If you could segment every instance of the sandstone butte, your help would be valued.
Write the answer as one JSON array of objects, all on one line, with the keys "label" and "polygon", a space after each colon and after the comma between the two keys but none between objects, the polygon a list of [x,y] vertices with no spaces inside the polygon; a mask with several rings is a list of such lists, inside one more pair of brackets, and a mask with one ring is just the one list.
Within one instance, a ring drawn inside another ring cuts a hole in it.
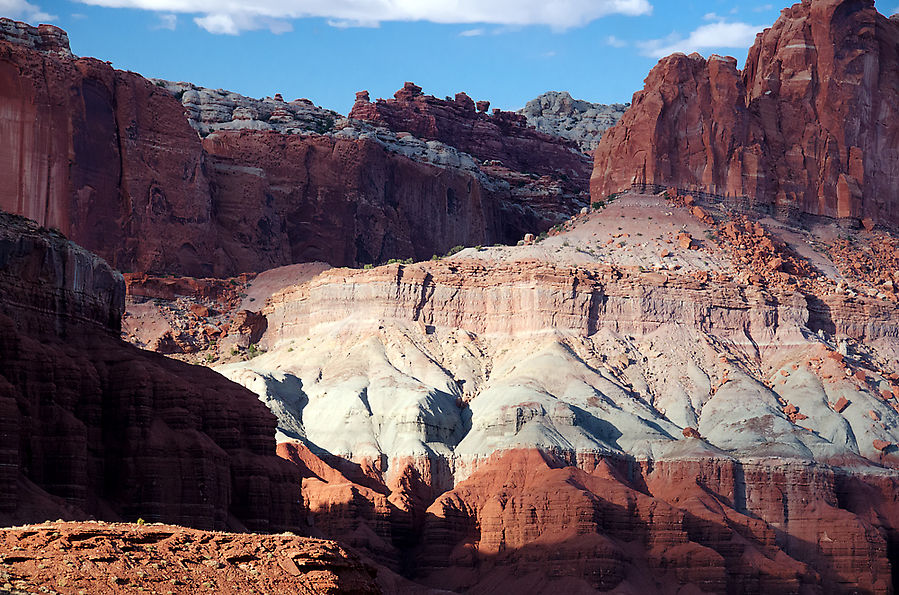
[{"label": "sandstone butte", "polygon": [[877,13],[873,0],[804,0],[784,10],[775,24],[758,35],[741,73],[734,58],[677,54],[662,59],[649,75],[623,119],[603,137],[596,152],[590,188],[595,200],[635,185],[678,188],[766,208],[778,214],[804,214],[861,219],[890,224],[899,223],[899,168],[894,149],[899,131],[899,54],[899,21]]},{"label": "sandstone butte", "polygon": [[[411,102],[429,109],[420,116],[438,124],[414,128],[421,140],[405,132],[403,104],[392,111],[391,128],[344,118],[304,102],[256,101],[225,96],[116,70],[100,60],[72,56],[65,32],[48,24],[36,28],[3,18],[0,22],[0,130],[4,142],[0,150],[0,207],[55,229],[124,271],[224,276],[317,260],[340,266],[385,262],[391,258],[427,259],[457,246],[517,242],[524,234],[548,229],[587,204],[590,161],[573,143],[535,132],[518,114],[483,115],[457,106],[458,102]],[[254,105],[271,110],[269,123],[252,119]]]}]

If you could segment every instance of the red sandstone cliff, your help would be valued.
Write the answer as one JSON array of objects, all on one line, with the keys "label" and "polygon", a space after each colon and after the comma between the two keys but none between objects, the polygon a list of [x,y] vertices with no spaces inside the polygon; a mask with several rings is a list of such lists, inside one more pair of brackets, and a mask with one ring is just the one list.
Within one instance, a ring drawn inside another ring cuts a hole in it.
[{"label": "red sandstone cliff", "polygon": [[476,245],[518,239],[521,230],[539,228],[538,214],[526,215],[512,208],[500,191],[489,189],[468,172],[417,161],[387,150],[374,140],[345,137],[284,135],[272,132],[238,131],[217,133],[204,139],[209,174],[215,181],[213,191],[217,225],[240,232],[220,235],[219,248],[244,270],[267,269],[288,263],[321,261],[336,265],[382,262],[394,257],[425,259],[444,254],[455,245]]},{"label": "red sandstone cliff", "polygon": [[[181,102],[162,80],[155,83],[97,60],[72,57],[65,32],[50,26],[35,28],[5,19],[0,22],[0,159],[0,209],[26,216],[48,227],[54,227],[122,270],[225,276],[318,259],[339,266],[384,262],[391,258],[429,258],[458,245],[513,243],[526,234],[548,229],[585,205],[589,160],[576,149],[524,126],[514,113],[478,118],[471,106],[471,125],[439,130],[444,143],[373,131],[360,123],[326,131],[322,121],[295,122],[284,131],[245,129],[248,108],[216,105],[216,114],[238,130],[217,129],[211,134],[194,120],[195,104]],[[464,150],[503,159],[504,165],[480,166]],[[180,90],[185,102],[198,92]],[[271,121],[290,115],[276,109]],[[208,136],[202,141],[192,123]]]},{"label": "red sandstone cliff", "polygon": [[124,305],[124,282],[102,260],[65,240],[22,219],[0,214],[0,411],[0,461],[0,520],[5,523],[90,515],[106,518],[159,520],[203,528],[247,528],[272,531],[298,526],[302,507],[293,470],[274,455],[275,419],[253,394],[207,369],[186,365],[123,343],[118,337]]},{"label": "red sandstone cliff", "polygon": [[[0,149],[0,209],[24,215],[45,226],[57,228],[83,246],[96,251],[117,268],[195,268],[201,260],[211,260],[214,237],[210,220],[212,208],[200,141],[183,116],[181,107],[171,94],[135,74],[113,70],[108,64],[91,58],[75,59],[66,55],[68,45],[52,48],[15,43],[0,35],[0,134],[5,141]],[[65,42],[65,34],[53,27]]]},{"label": "red sandstone cliff", "polygon": [[429,507],[420,550],[420,580],[427,584],[461,590],[473,588],[484,593],[497,584],[520,593],[585,592],[676,592],[686,586],[709,593],[799,593],[807,590],[829,592],[887,592],[891,585],[890,567],[895,540],[894,479],[859,478],[836,474],[832,470],[785,463],[743,464],[708,453],[703,459],[662,462],[648,469],[613,459],[579,461],[579,469],[551,454],[531,450],[507,452],[494,458]]},{"label": "red sandstone cliff", "polygon": [[873,0],[805,0],[784,11],[775,25],[758,36],[741,73],[732,58],[673,55],[662,60],[650,73],[643,90],[634,95],[633,105],[618,125],[605,134],[596,152],[590,192],[598,199],[636,184],[671,186],[733,197],[745,197],[784,213],[805,213],[834,217],[867,217],[886,223],[899,223],[899,207],[895,193],[899,180],[895,150],[899,137],[897,112],[899,80],[899,23],[876,12]]}]

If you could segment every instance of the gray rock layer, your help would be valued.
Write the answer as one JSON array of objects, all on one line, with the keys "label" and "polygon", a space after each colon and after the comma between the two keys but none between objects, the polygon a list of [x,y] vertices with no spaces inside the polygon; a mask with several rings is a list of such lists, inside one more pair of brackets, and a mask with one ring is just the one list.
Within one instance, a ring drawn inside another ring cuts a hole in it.
[{"label": "gray rock layer", "polygon": [[572,98],[568,92],[549,91],[528,102],[519,113],[525,116],[530,124],[542,132],[567,139],[576,142],[583,151],[589,153],[595,149],[604,132],[618,122],[630,105],[617,103],[609,105],[593,103]]}]

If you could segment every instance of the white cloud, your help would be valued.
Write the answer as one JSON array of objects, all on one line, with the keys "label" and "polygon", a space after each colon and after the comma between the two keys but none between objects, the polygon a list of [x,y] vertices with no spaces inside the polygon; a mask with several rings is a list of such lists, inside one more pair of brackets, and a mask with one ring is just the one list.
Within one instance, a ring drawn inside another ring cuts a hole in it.
[{"label": "white cloud", "polygon": [[354,28],[379,28],[380,25],[379,21],[373,20],[349,20],[329,19],[327,22],[329,26],[341,29]]},{"label": "white cloud", "polygon": [[630,44],[625,40],[623,40],[613,35],[609,35],[606,40],[606,45],[617,48],[623,48],[628,46]]},{"label": "white cloud", "polygon": [[57,16],[46,13],[38,6],[32,4],[24,0],[0,0],[0,15],[6,16],[10,18],[23,20],[33,25],[45,22],[56,20]]},{"label": "white cloud", "polygon": [[237,35],[244,31],[267,29],[275,34],[282,34],[293,30],[292,24],[282,19],[239,13],[235,14],[221,13],[213,13],[194,18],[194,22],[200,27],[212,34]]},{"label": "white cloud", "polygon": [[[167,13],[182,13],[198,15],[195,19],[198,25],[213,33],[236,34],[244,30],[267,28],[272,29],[269,22],[308,17],[324,18],[336,26],[349,26],[355,23],[366,25],[387,21],[427,21],[446,24],[543,25],[559,30],[582,26],[599,18],[613,14],[637,16],[652,13],[651,0],[457,0],[442,2],[431,0],[259,0],[252,2],[240,2],[236,0],[77,0],[86,4],[116,8],[135,8]],[[0,0],[6,2],[23,0]]]},{"label": "white cloud", "polygon": [[747,49],[754,43],[756,35],[765,27],[739,22],[727,22],[722,19],[718,22],[702,25],[692,32],[685,38],[676,34],[660,39],[649,40],[638,44],[642,54],[649,57],[660,58],[676,52],[683,52],[688,54],[697,51],[721,48],[732,48]]},{"label": "white cloud", "polygon": [[195,23],[202,28],[213,34],[219,34],[236,35],[240,32],[240,28],[236,24],[231,16],[226,14],[210,14],[203,17],[198,17],[194,19]]},{"label": "white cloud", "polygon": [[458,36],[465,37],[470,37],[481,36],[485,34],[485,29],[481,28],[477,28],[475,29],[471,29],[460,32]]},{"label": "white cloud", "polygon": [[155,28],[158,29],[164,29],[173,31],[176,30],[178,22],[178,17],[174,14],[159,14],[159,21]]}]

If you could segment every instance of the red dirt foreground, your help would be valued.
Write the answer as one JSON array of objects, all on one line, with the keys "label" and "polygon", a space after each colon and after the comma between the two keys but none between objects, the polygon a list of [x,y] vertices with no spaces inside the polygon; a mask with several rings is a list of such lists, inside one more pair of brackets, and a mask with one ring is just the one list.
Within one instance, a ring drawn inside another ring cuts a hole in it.
[{"label": "red dirt foreground", "polygon": [[268,535],[208,532],[161,524],[147,525],[93,522],[77,523],[56,522],[0,530],[0,592],[86,593],[97,594],[146,592],[157,593],[190,593],[201,592],[227,594],[276,593],[356,594],[361,595],[381,593],[374,579],[377,570],[333,542],[299,537],[290,534]]}]

